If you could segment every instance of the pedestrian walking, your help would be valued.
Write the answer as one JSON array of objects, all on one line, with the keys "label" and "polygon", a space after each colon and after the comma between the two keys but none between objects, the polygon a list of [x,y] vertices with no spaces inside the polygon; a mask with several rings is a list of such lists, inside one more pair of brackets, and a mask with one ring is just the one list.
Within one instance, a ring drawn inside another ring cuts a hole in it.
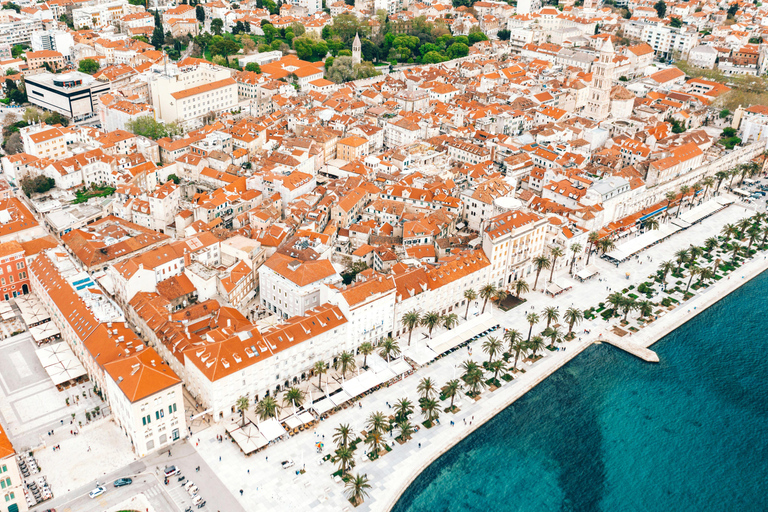
[{"label": "pedestrian walking", "polygon": [[241,496],[243,496],[243,491],[241,488],[239,491]]}]

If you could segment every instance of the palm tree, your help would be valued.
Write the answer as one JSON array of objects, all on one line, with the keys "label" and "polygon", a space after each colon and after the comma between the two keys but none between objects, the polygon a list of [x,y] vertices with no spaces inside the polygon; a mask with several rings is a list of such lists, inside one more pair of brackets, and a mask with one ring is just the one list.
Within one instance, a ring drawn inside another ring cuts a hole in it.
[{"label": "palm tree", "polygon": [[305,394],[302,390],[297,387],[292,387],[284,393],[283,398],[283,402],[284,406],[293,405],[300,408],[304,402],[305,398]]},{"label": "palm tree", "polygon": [[554,270],[556,266],[556,260],[564,254],[562,250],[559,246],[555,246],[550,248],[550,254],[552,258],[552,262],[550,272],[549,282],[552,282],[553,274]]},{"label": "palm tree", "polygon": [[503,359],[499,359],[489,364],[489,367],[494,373],[493,381],[498,381],[498,374],[506,368],[506,364]]},{"label": "palm tree", "polygon": [[530,341],[533,326],[540,320],[539,316],[534,312],[532,312],[527,315],[526,314],[526,319],[530,326],[527,341]]},{"label": "palm tree", "polygon": [[658,230],[660,226],[658,219],[656,217],[652,217],[647,219],[643,222],[643,224],[644,228],[650,230]]},{"label": "palm tree", "polygon": [[662,283],[666,288],[666,280],[667,274],[675,268],[674,262],[670,260],[666,260],[660,264],[660,269],[662,273]]},{"label": "palm tree", "polygon": [[704,186],[705,188],[704,192],[704,196],[705,198],[709,190],[715,183],[715,178],[711,176],[709,176],[704,178],[701,182]]},{"label": "palm tree", "polygon": [[432,332],[434,328],[439,325],[442,319],[441,315],[435,311],[432,311],[425,313],[421,320],[421,325],[428,328],[429,336],[431,340],[432,337]]},{"label": "palm tree", "polygon": [[443,328],[444,327],[449,330],[456,326],[458,323],[458,318],[455,313],[451,313],[442,317]]},{"label": "palm tree", "polygon": [[535,357],[537,351],[542,349],[545,345],[544,341],[542,337],[537,335],[532,338],[528,343],[528,348],[532,353]]},{"label": "palm tree", "polygon": [[596,247],[597,243],[600,239],[600,234],[596,231],[591,231],[588,236],[588,241],[590,245],[590,248],[588,252],[588,258],[586,262],[588,266],[591,253]]},{"label": "palm tree", "polygon": [[237,410],[240,412],[242,421],[242,426],[245,426],[245,412],[249,409],[250,403],[249,398],[242,396],[237,399],[236,404]]},{"label": "palm tree", "polygon": [[426,400],[430,399],[437,394],[437,388],[435,383],[430,377],[424,377],[419,383],[417,387],[417,391],[419,392],[421,398]]},{"label": "palm tree", "polygon": [[555,327],[550,327],[546,329],[545,328],[545,332],[544,336],[550,338],[550,346],[554,346],[555,343],[562,337],[562,333]]},{"label": "palm tree", "polygon": [[405,419],[397,423],[400,433],[399,437],[404,441],[410,439],[413,434],[415,430],[412,424],[406,419]]},{"label": "palm tree", "polygon": [[698,182],[697,182],[693,184],[691,188],[693,193],[692,194],[691,198],[688,203],[692,203],[695,198],[698,194],[703,188],[702,184]]},{"label": "palm tree", "polygon": [[691,284],[694,277],[695,276],[700,274],[700,270],[698,267],[691,265],[689,268],[689,281],[688,281],[684,295],[688,293]]},{"label": "palm tree", "polygon": [[609,238],[603,238],[605,239],[601,239],[599,243],[599,247],[602,251],[604,255],[615,248],[615,244],[614,241]]},{"label": "palm tree", "polygon": [[690,265],[696,265],[697,259],[698,257],[702,255],[704,251],[701,247],[695,246],[691,246],[689,249],[689,257],[688,262],[689,260]]},{"label": "palm tree", "polygon": [[730,177],[729,188],[732,188],[734,178],[738,175],[739,175],[743,166],[741,165],[740,165],[735,168],[728,171],[729,177]]},{"label": "palm tree", "polygon": [[396,420],[399,421],[407,420],[409,415],[413,413],[413,404],[408,398],[402,398],[396,402],[394,406]]},{"label": "palm tree", "polygon": [[483,378],[483,372],[481,368],[477,367],[466,373],[461,377],[467,385],[470,391],[473,395],[477,395],[482,389],[485,385]]},{"label": "palm tree", "polygon": [[377,431],[371,431],[367,436],[365,440],[365,444],[369,447],[369,451],[374,453],[378,453],[383,443],[382,433]]},{"label": "palm tree", "polygon": [[676,218],[679,217],[680,211],[682,209],[683,203],[685,196],[689,193],[690,189],[687,185],[684,185],[680,187],[681,196],[680,203],[678,209],[676,213]]},{"label": "palm tree", "polygon": [[338,448],[342,447],[347,448],[349,440],[355,435],[352,430],[348,424],[340,424],[334,431],[333,437],[333,441],[336,443]]},{"label": "palm tree", "polygon": [[538,280],[540,274],[543,269],[549,269],[551,265],[550,261],[545,255],[540,255],[535,258],[533,262],[536,269],[536,275],[534,284],[533,289],[535,292]]},{"label": "palm tree", "polygon": [[318,376],[318,388],[322,390],[321,382],[322,376],[328,369],[326,363],[322,361],[318,361],[314,363],[313,370]]},{"label": "palm tree", "polygon": [[689,254],[687,249],[679,249],[675,254],[677,265],[676,272],[680,273],[683,265],[689,258]]},{"label": "palm tree", "polygon": [[578,253],[582,250],[582,246],[578,243],[574,243],[569,248],[572,253],[572,258],[570,264],[569,270],[569,274],[572,275],[576,257]]},{"label": "palm tree", "polygon": [[363,367],[366,368],[367,366],[367,356],[374,352],[374,346],[369,342],[363,342],[358,349],[358,352],[364,356],[364,362]]},{"label": "palm tree", "polygon": [[514,329],[509,329],[504,333],[503,338],[508,344],[508,350],[510,354],[512,353],[514,344],[518,342],[516,341],[522,340],[522,336],[520,332]]},{"label": "palm tree", "polygon": [[354,358],[354,354],[348,351],[343,351],[339,356],[334,363],[334,369],[337,369],[341,368],[343,379],[345,376],[347,371],[354,371],[356,368],[356,363]]},{"label": "palm tree", "polygon": [[415,310],[411,310],[411,311],[404,313],[401,319],[403,326],[407,329],[409,333],[408,342],[408,346],[410,346],[412,331],[421,323],[421,319],[419,315]]},{"label": "palm tree", "polygon": [[759,237],[760,233],[760,228],[755,225],[748,227],[746,232],[749,243],[747,249],[747,253],[750,250],[755,240]]},{"label": "palm tree", "polygon": [[720,263],[721,263],[721,259],[720,258],[716,258],[713,264],[713,267],[712,272],[716,274],[718,268]]},{"label": "palm tree", "polygon": [[737,257],[743,252],[744,248],[735,240],[734,239],[733,246],[733,257],[732,255],[733,264],[737,263],[736,262]]},{"label": "palm tree", "polygon": [[501,350],[502,344],[496,337],[488,336],[482,345],[482,348],[485,353],[489,355],[489,359],[488,362],[491,363],[495,355]]},{"label": "palm tree", "polygon": [[546,328],[550,327],[552,321],[557,322],[559,319],[559,309],[553,306],[549,306],[544,309],[544,317],[546,320]]},{"label": "palm tree", "polygon": [[492,298],[496,293],[496,288],[493,284],[488,284],[484,285],[481,289],[479,293],[480,297],[484,299],[483,306],[481,314],[484,314],[485,309],[488,299]]},{"label": "palm tree", "polygon": [[382,412],[377,411],[369,416],[366,426],[369,432],[383,433],[386,428],[388,424],[386,418]]},{"label": "palm tree", "polygon": [[514,361],[513,366],[516,370],[516,367],[520,354],[525,352],[528,348],[528,343],[520,337],[521,338],[517,339],[511,347],[511,350],[515,353],[515,357]]},{"label": "palm tree", "polygon": [[335,452],[336,456],[334,461],[339,465],[339,469],[342,473],[346,473],[347,468],[349,467],[349,463],[353,460],[353,452],[348,448],[343,446],[338,448]]},{"label": "palm tree", "polygon": [[515,292],[515,296],[520,300],[522,293],[526,293],[529,291],[529,287],[526,281],[522,279],[516,279],[513,284],[513,288]]},{"label": "palm tree", "polygon": [[624,297],[621,304],[621,308],[624,313],[623,321],[626,321],[629,312],[637,307],[637,302],[634,298],[630,297]]},{"label": "palm tree", "polygon": [[492,300],[496,302],[498,304],[497,305],[504,301],[508,296],[509,295],[507,291],[501,288],[497,288],[496,292]]},{"label": "palm tree", "polygon": [[762,234],[761,247],[764,247],[768,241],[768,226],[762,228],[761,233]]},{"label": "palm tree", "polygon": [[365,498],[369,496],[368,490],[371,488],[367,475],[363,475],[357,474],[346,482],[346,493],[349,500],[356,506],[362,503]]},{"label": "palm tree", "polygon": [[461,395],[462,389],[461,382],[457,379],[452,379],[445,384],[441,389],[442,395],[446,397],[451,399],[449,409],[453,409],[454,404],[454,400],[456,397]]},{"label": "palm tree", "polygon": [[439,417],[439,412],[438,401],[434,399],[428,399],[423,402],[422,407],[422,412],[428,422],[429,421],[431,423]]},{"label": "palm tree", "polygon": [[380,346],[379,355],[384,359],[388,360],[396,358],[400,355],[401,351],[397,342],[391,337],[387,337],[381,342]]},{"label": "palm tree", "polygon": [[618,313],[624,301],[624,297],[622,293],[618,292],[615,292],[607,297],[606,302],[608,302],[615,313]]},{"label": "palm tree", "polygon": [[466,289],[463,294],[464,298],[467,300],[467,304],[465,312],[465,320],[467,320],[468,312],[468,310],[472,301],[476,300],[477,296],[477,294],[474,290],[470,288],[471,289]]},{"label": "palm tree", "polygon": [[275,399],[271,396],[267,396],[262,399],[257,405],[255,411],[261,420],[265,420],[270,418],[274,418],[279,414],[280,407]]},{"label": "palm tree", "polygon": [[706,281],[714,278],[714,272],[710,269],[706,267],[698,268],[699,272],[699,282],[701,283],[705,283]]},{"label": "palm tree", "polygon": [[652,314],[653,308],[654,306],[652,302],[648,300],[639,302],[637,309],[640,314],[640,318],[643,318]]},{"label": "palm tree", "polygon": [[721,230],[721,234],[725,236],[725,241],[727,244],[730,240],[730,238],[738,233],[738,230],[734,224],[729,223],[723,226]]},{"label": "palm tree", "polygon": [[738,232],[739,230],[738,236],[739,238],[743,238],[744,234],[748,228],[752,225],[752,220],[749,218],[744,217],[746,218],[741,219],[737,224]]},{"label": "palm tree", "polygon": [[723,170],[716,173],[715,172],[715,177],[717,180],[717,186],[715,191],[718,192],[722,182],[729,176],[729,172],[725,170]]},{"label": "palm tree", "polygon": [[719,245],[719,240],[715,237],[710,237],[705,240],[704,245],[706,255],[707,255],[708,258],[713,250]]},{"label": "palm tree", "polygon": [[665,194],[665,198],[667,201],[667,207],[666,214],[668,218],[670,216],[669,211],[670,213],[671,204],[676,200],[677,196],[675,192],[670,191]]},{"label": "palm tree", "polygon": [[565,321],[568,322],[569,327],[567,335],[571,335],[573,330],[574,325],[579,323],[584,319],[583,313],[579,308],[570,307],[565,311],[564,318]]}]

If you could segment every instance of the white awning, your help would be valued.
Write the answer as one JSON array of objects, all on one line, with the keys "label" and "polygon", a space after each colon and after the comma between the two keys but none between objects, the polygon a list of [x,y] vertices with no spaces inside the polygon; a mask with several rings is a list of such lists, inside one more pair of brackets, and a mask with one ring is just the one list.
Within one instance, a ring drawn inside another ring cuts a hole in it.
[{"label": "white awning", "polygon": [[276,419],[272,418],[259,423],[257,426],[259,431],[264,437],[267,441],[271,441],[285,435],[286,431],[284,429]]},{"label": "white awning", "polygon": [[681,230],[681,227],[670,223],[661,224],[660,229],[654,230],[650,230],[641,235],[636,237],[629,241],[620,245],[615,249],[607,254],[607,257],[615,261],[622,262],[635,254]]},{"label": "white awning", "polygon": [[245,423],[247,424],[243,427],[229,431],[232,437],[244,453],[246,454],[250,453],[267,444],[267,440],[261,435],[257,428],[250,423]]},{"label": "white awning", "polygon": [[305,411],[298,414],[298,418],[305,424],[309,423],[315,420],[315,418],[308,412]]},{"label": "white awning", "polygon": [[303,423],[297,416],[293,415],[290,416],[284,420],[284,423],[291,429],[297,428],[302,425],[303,425]]},{"label": "white awning", "polygon": [[55,385],[61,384],[78,378],[85,375],[87,372],[66,343],[61,342],[46,346],[37,350],[36,354],[43,367]]},{"label": "white awning", "polygon": [[389,367],[395,375],[395,376],[400,375],[412,370],[412,367],[402,357],[391,362]]},{"label": "white awning", "polygon": [[353,397],[342,388],[339,392],[329,397],[334,404],[338,406],[350,400]]},{"label": "white awning", "polygon": [[60,331],[53,322],[46,322],[29,328],[29,331],[32,336],[34,340],[38,345],[45,340],[53,337],[60,336]]},{"label": "white awning", "polygon": [[593,265],[588,266],[582,269],[576,273],[576,277],[583,281],[590,278],[598,273],[598,269]]},{"label": "white awning", "polygon": [[560,293],[564,290],[561,286],[556,283],[552,282],[551,282],[547,284],[546,288],[546,292],[554,296]]},{"label": "white awning", "polygon": [[724,205],[717,201],[711,200],[693,208],[687,212],[680,215],[680,219],[690,224],[693,224],[711,215],[724,208]]},{"label": "white awning", "polygon": [[442,354],[456,347],[466,341],[480,334],[498,324],[489,311],[466,322],[453,329],[443,333],[428,341],[427,344],[436,354]]},{"label": "white awning", "polygon": [[334,403],[330,399],[326,397],[313,404],[309,407],[314,410],[318,415],[321,415],[335,407]]}]

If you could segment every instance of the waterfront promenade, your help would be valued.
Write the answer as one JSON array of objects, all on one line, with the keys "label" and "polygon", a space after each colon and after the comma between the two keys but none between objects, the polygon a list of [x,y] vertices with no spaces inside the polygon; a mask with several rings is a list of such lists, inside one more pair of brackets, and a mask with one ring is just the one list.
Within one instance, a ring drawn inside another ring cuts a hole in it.
[{"label": "waterfront promenade", "polygon": [[[215,436],[225,435],[223,425],[217,425],[197,434],[192,440],[202,456],[247,510],[302,510],[335,511],[355,508],[345,499],[343,484],[334,482],[330,475],[337,468],[331,463],[316,464],[321,455],[315,452],[315,442],[325,443],[325,454],[333,450],[333,430],[341,423],[349,424],[356,433],[362,428],[371,412],[381,411],[388,415],[393,412],[386,406],[405,396],[415,403],[418,396],[416,388],[421,377],[432,377],[439,387],[462,372],[455,367],[471,357],[465,347],[424,367],[406,379],[366,397],[358,404],[337,413],[319,424],[314,432],[304,432],[250,457],[244,457],[236,446],[228,441],[219,444]],[[370,497],[355,510],[390,510],[405,489],[424,468],[479,426],[520,397],[579,353],[606,331],[607,324],[599,317],[575,327],[576,334],[591,330],[590,338],[582,335],[563,345],[567,350],[557,352],[543,351],[545,357],[530,366],[524,366],[527,372],[493,392],[485,390],[478,402],[463,396],[457,404],[461,411],[455,414],[442,414],[440,424],[428,430],[423,428],[405,445],[394,444],[393,450],[377,461],[371,462],[363,456],[364,444],[355,453],[356,466],[351,473],[367,474],[371,484]],[[600,271],[600,276],[584,283],[571,280],[564,269],[554,281],[574,288],[553,299],[538,291],[525,294],[527,302],[506,313],[488,305],[501,327],[514,328],[527,335],[528,326],[524,316],[532,310],[538,313],[546,306],[559,305],[561,312],[572,305],[583,309],[595,305],[613,291],[644,281],[664,259],[672,259],[675,252],[719,232],[722,226],[755,213],[739,205],[734,205],[674,236],[618,268],[593,256],[592,261]],[[730,279],[724,278],[633,336],[632,343],[647,347],[764,269],[768,262],[762,254],[757,254],[754,259],[732,273]],[[481,349],[482,339],[471,344],[472,359],[479,362],[488,359]],[[282,470],[280,462],[290,458],[297,464],[294,468]],[[424,343],[422,333],[416,330],[413,337],[413,344]],[[418,411],[413,416],[412,424],[420,424],[423,419]],[[306,468],[306,474],[296,475],[294,469]],[[407,339],[401,338],[400,343],[405,351]],[[534,333],[541,331],[544,325],[534,327]],[[539,280],[539,291],[546,275]],[[470,307],[470,315],[477,311]]]}]

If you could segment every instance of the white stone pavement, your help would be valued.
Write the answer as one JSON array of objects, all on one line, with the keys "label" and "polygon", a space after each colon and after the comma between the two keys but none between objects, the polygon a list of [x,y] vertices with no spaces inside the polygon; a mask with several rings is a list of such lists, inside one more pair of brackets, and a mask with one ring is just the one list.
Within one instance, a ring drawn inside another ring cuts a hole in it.
[{"label": "white stone pavement", "polygon": [[[334,483],[330,475],[335,469],[331,463],[317,464],[318,456],[313,445],[318,440],[325,442],[325,453],[332,449],[333,429],[341,423],[349,423],[355,431],[362,428],[368,416],[374,411],[391,412],[386,406],[405,396],[415,402],[417,398],[416,387],[422,377],[432,377],[440,387],[454,376],[454,367],[469,358],[467,349],[461,349],[416,372],[411,377],[363,398],[361,409],[357,406],[343,410],[318,425],[316,432],[304,432],[250,457],[244,457],[233,442],[216,442],[215,435],[226,435],[221,424],[199,433],[198,451],[248,511],[310,510],[335,511],[353,508],[345,498],[343,485]],[[422,428],[405,446],[396,444],[391,452],[373,463],[363,456],[364,445],[357,449],[357,464],[352,473],[367,473],[373,486],[369,497],[359,510],[389,510],[402,492],[424,467],[485,421],[518,398],[586,347],[590,340],[584,339],[565,344],[567,350],[559,352],[544,351],[545,357],[527,369],[526,373],[494,392],[485,391],[477,403],[463,397],[459,404],[461,411],[455,415],[443,414],[439,425],[429,430]],[[514,327],[527,336],[528,325],[524,317],[532,309],[540,314],[544,306],[557,305],[562,312],[571,305],[584,309],[597,304],[611,292],[644,281],[664,259],[672,259],[677,250],[696,244],[719,232],[722,226],[755,212],[735,204],[643,253],[638,259],[627,262],[618,267],[593,256],[590,262],[598,265],[600,276],[583,284],[570,280],[564,268],[554,280],[561,285],[572,285],[573,289],[553,299],[538,292],[526,294],[527,302],[507,313],[488,306],[503,327]],[[593,340],[609,325],[601,320],[593,320],[577,326],[576,333],[589,329]],[[473,343],[473,359],[479,362],[486,358],[480,347],[482,339]],[[280,461],[293,458],[297,467],[281,470]],[[413,343],[423,343],[422,333],[414,332]],[[296,476],[294,470],[306,466],[305,475]],[[543,272],[537,288],[542,289],[547,274]],[[417,411],[413,423],[420,423],[423,419]],[[713,285],[705,295],[715,297]],[[534,327],[534,333],[542,331],[544,324]],[[407,344],[404,336],[400,341],[402,348]],[[457,424],[452,427],[449,423],[452,418]],[[532,286],[534,276],[527,279]],[[661,321],[654,328],[663,328]],[[693,298],[687,305],[701,299]],[[473,425],[464,426],[465,419]]]}]

